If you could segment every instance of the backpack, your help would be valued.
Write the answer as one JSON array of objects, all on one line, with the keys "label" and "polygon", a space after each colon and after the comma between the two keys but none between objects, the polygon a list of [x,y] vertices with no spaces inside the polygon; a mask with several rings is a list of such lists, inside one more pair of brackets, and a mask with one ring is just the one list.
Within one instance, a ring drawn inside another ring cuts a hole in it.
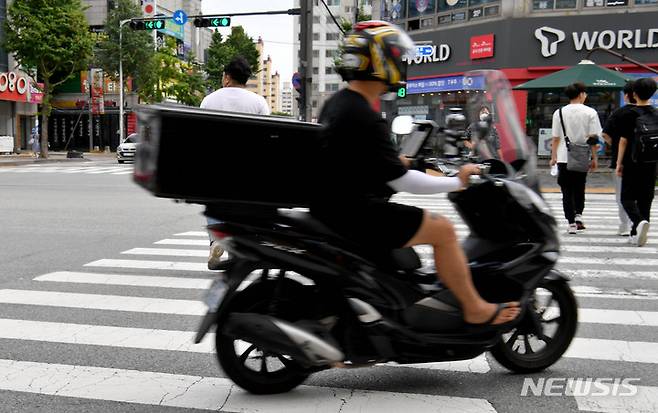
[{"label": "backpack", "polygon": [[652,108],[650,112],[641,112],[640,116],[636,119],[634,149],[632,158],[635,163],[649,163],[658,162],[658,112]]}]

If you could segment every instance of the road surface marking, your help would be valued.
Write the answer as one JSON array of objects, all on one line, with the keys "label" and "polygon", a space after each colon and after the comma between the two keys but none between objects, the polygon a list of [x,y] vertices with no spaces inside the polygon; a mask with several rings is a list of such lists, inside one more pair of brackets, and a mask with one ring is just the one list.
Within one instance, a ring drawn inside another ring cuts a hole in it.
[{"label": "road surface marking", "polygon": [[167,256],[190,257],[207,257],[209,252],[205,250],[173,249],[147,248],[134,248],[129,250],[121,252],[123,254],[136,255],[144,255]]},{"label": "road surface marking", "polygon": [[1,289],[0,294],[0,303],[73,308],[150,313],[185,315],[205,315],[207,311],[207,306],[200,301],[192,300],[170,299],[125,296],[41,291],[23,290]]},{"label": "road surface marking", "polygon": [[110,368],[41,363],[0,359],[0,389],[4,390],[89,399],[217,411],[239,411],[281,413],[307,413],[311,405],[314,412],[338,412],[353,413],[365,411],[376,411],[382,413],[397,413],[401,411],[428,412],[437,410],[454,412],[474,413],[497,412],[491,404],[483,399],[455,397],[309,386],[301,386],[289,393],[267,396],[253,396],[238,388],[229,380],[224,378],[195,376]]},{"label": "road surface marking", "polygon": [[203,240],[195,239],[164,239],[153,243],[160,245],[177,245],[200,246],[204,246],[209,247],[210,243],[208,239],[201,239]]},{"label": "road surface marking", "polygon": [[213,281],[209,279],[200,279],[176,277],[147,276],[129,275],[107,274],[80,272],[73,272],[64,271],[45,274],[33,279],[37,281],[58,282],[71,283],[132,286],[186,289],[208,289]]},{"label": "road surface marking", "polygon": [[649,363],[654,364],[658,363],[658,343],[650,342],[641,342],[614,340],[583,338],[574,338],[564,357],[584,359],[614,361],[644,363]]},{"label": "road surface marking", "polygon": [[123,348],[129,348],[207,353],[215,353],[214,334],[209,334],[201,344],[194,344],[195,331],[177,331],[93,325],[49,322],[9,319],[0,319],[0,338],[71,344],[107,346]]},{"label": "road surface marking", "polygon": [[[629,392],[623,388],[624,392],[619,395],[600,395],[601,390],[593,385],[591,390],[592,394],[581,396],[575,395],[576,402],[580,411],[598,412],[607,413],[627,413],[631,412],[638,413],[653,413],[658,412],[658,387],[644,386],[638,386],[636,381],[629,383],[634,385],[637,390],[637,394],[630,396],[621,396],[621,394],[626,394]],[[608,389],[614,384],[609,381],[604,383]]]},{"label": "road surface marking", "polygon": [[189,262],[161,261],[133,260],[107,259],[103,259],[85,264],[86,267],[102,267],[142,269],[152,269],[172,271],[186,271],[209,272],[207,265],[207,263]]}]

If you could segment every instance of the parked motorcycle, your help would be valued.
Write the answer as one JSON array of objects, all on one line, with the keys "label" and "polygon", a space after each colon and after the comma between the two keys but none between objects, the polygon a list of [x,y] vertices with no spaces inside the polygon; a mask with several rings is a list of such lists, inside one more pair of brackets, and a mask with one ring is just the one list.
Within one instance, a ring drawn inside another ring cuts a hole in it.
[{"label": "parked motorcycle", "polygon": [[[461,163],[478,158],[483,167],[482,175],[473,179],[469,187],[448,197],[471,232],[463,243],[477,291],[489,302],[520,301],[522,315],[505,330],[466,327],[458,301],[448,289],[438,283],[434,268],[422,268],[421,261],[412,248],[380,252],[337,235],[301,209],[282,210],[263,204],[249,207],[224,204],[218,208],[208,205],[207,214],[224,221],[209,228],[233,259],[228,270],[219,274],[207,294],[208,311],[195,338],[198,343],[214,327],[218,361],[228,378],[251,393],[266,394],[286,392],[301,384],[310,374],[330,368],[362,367],[391,361],[399,364],[467,360],[488,351],[497,361],[512,372],[527,373],[540,371],[552,365],[563,355],[575,334],[577,325],[577,304],[567,278],[554,268],[560,251],[554,218],[538,190],[533,147],[519,125],[509,86],[501,72],[480,71],[467,74],[476,86],[469,94],[468,116],[475,120],[482,104],[492,108],[495,120],[476,121],[471,129],[472,152],[466,156],[432,159],[427,149],[438,150],[457,140],[444,138],[431,121],[414,125],[402,152],[423,153],[426,166],[450,175]],[[498,159],[489,137],[494,126],[497,130],[504,159]]]}]

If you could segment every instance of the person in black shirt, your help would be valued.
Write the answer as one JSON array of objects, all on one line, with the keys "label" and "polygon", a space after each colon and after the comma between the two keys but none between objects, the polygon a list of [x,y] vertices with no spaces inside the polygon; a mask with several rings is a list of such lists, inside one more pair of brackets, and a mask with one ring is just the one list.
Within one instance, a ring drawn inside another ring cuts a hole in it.
[{"label": "person in black shirt", "polygon": [[383,94],[404,84],[401,76],[404,57],[414,56],[415,49],[411,40],[402,30],[389,23],[379,21],[359,22],[345,37],[340,64],[336,69],[350,85],[333,95],[324,105],[319,118],[320,123],[325,125],[321,153],[321,184],[311,203],[311,213],[326,225],[341,235],[367,247],[388,250],[422,244],[434,246],[436,265],[441,280],[454,294],[461,303],[466,324],[500,326],[515,320],[520,311],[518,302],[499,304],[488,303],[476,292],[464,253],[459,243],[453,226],[447,218],[415,207],[387,202],[391,195],[398,191],[426,194],[459,190],[467,184],[469,176],[480,172],[474,164],[461,167],[458,177],[433,177],[417,171],[407,169],[405,160],[399,157],[386,123],[372,108]]},{"label": "person in black shirt", "polygon": [[650,104],[649,100],[657,90],[656,82],[650,78],[643,78],[636,81],[633,86],[634,97],[637,102],[635,109],[627,112],[624,116],[619,119],[621,138],[619,144],[616,173],[622,178],[622,191],[621,195],[622,205],[632,221],[630,243],[637,246],[642,246],[646,244],[649,230],[650,212],[655,190],[656,180],[656,163],[635,163],[632,158],[635,143],[635,128],[637,117],[655,110]]},{"label": "person in black shirt", "polygon": [[[628,81],[623,88],[624,100],[626,105],[616,110],[609,118],[604,126],[602,135],[607,144],[611,146],[611,161],[610,168],[615,170],[617,165],[617,160],[619,141],[621,137],[620,132],[620,119],[625,117],[629,111],[634,110],[636,101],[633,95],[633,81]],[[623,236],[629,236],[632,223],[621,202],[621,185],[622,179],[613,172],[613,177],[615,185],[615,189],[616,201],[618,205],[618,213],[620,224],[617,234]]]}]

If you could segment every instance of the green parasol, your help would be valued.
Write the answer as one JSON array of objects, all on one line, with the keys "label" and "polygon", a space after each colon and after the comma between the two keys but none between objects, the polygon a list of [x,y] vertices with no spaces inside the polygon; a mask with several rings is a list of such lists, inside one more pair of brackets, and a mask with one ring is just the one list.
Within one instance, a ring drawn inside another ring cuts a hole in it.
[{"label": "green parasol", "polygon": [[589,60],[582,60],[580,63],[572,67],[529,81],[515,87],[514,89],[530,90],[535,89],[561,89],[571,84],[578,82],[582,82],[587,88],[608,89],[622,89],[627,81],[632,78],[619,72],[602,67]]}]

